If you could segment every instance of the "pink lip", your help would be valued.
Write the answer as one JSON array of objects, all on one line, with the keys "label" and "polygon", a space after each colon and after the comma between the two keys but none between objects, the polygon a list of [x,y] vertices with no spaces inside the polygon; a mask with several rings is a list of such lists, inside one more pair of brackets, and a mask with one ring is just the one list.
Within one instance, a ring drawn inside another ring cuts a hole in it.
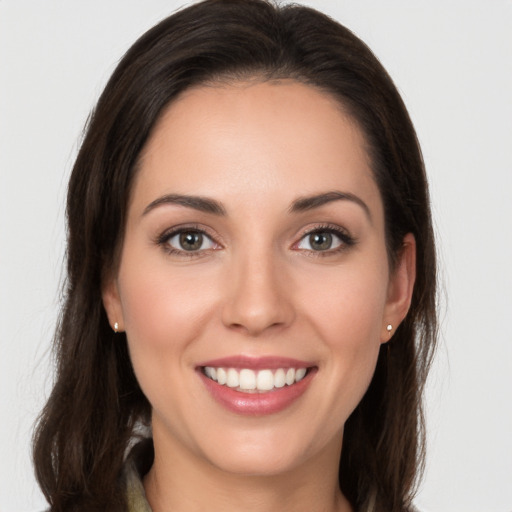
[{"label": "pink lip", "polygon": [[[197,367],[197,372],[212,397],[221,405],[230,411],[239,414],[257,416],[272,414],[282,411],[290,406],[306,392],[316,373],[317,369],[312,363],[288,358],[272,357],[257,358],[242,356],[237,356],[207,361]],[[205,376],[202,370],[205,366],[231,368],[269,369],[286,368],[308,368],[308,372],[304,378],[296,383],[266,392],[250,393],[241,392],[220,384]]]},{"label": "pink lip", "polygon": [[233,356],[206,361],[196,366],[201,367],[219,367],[240,369],[245,368],[256,370],[263,369],[294,368],[310,368],[316,365],[312,362],[304,361],[290,358],[270,356],[259,357],[238,355],[237,356]]}]

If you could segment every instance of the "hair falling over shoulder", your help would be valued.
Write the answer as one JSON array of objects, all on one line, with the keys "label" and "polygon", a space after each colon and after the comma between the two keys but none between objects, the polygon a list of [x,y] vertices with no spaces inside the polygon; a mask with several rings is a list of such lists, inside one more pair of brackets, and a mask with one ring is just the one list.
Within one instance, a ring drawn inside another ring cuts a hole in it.
[{"label": "hair falling over shoulder", "polygon": [[330,93],[359,125],[366,138],[372,169],[384,202],[387,244],[391,265],[399,253],[404,234],[413,233],[417,246],[417,275],[410,312],[395,333],[391,344],[383,345],[370,388],[345,425],[340,472],[340,487],[355,509],[394,512],[408,509],[424,462],[423,391],[437,336],[436,305],[436,260],[428,188],[420,149],[409,115],[390,77],[366,45],[343,26],[313,9],[296,5],[277,6],[266,0],[205,0],[175,13],[144,34],[127,52],[105,88],[90,119],[70,179],[67,203],[67,275],[62,312],[54,340],[55,385],[36,427],[33,453],[37,478],[53,512],[126,511],[121,475],[125,454],[140,423],[149,424],[150,407],[134,376],[124,334],[111,331],[102,303],[102,287],[105,277],[115,272],[122,243],[127,207],[140,153],[164,108],[184,90],[198,84],[254,78],[262,80],[291,78]]}]

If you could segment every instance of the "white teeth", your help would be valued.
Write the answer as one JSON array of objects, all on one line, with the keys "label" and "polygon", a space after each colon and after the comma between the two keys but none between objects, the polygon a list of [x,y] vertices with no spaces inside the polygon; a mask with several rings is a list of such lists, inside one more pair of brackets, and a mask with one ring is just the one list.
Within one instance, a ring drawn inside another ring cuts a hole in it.
[{"label": "white teeth", "polygon": [[217,380],[216,373],[216,369],[212,367],[205,367],[205,374],[210,378],[213,380]]},{"label": "white teeth", "polygon": [[298,382],[303,379],[306,373],[306,369],[304,368],[300,368],[296,370],[295,377],[295,381]]},{"label": "white teeth", "polygon": [[275,372],[274,377],[274,386],[277,388],[285,387],[283,386],[286,384],[285,377],[285,373],[284,369],[279,369]]},{"label": "white teeth", "polygon": [[271,370],[260,370],[257,375],[257,389],[265,391],[273,389],[274,385],[274,378]]},{"label": "white teeth", "polygon": [[228,387],[234,388],[238,388],[239,386],[239,376],[238,372],[234,369],[230,368],[227,372],[227,379],[226,383]]},{"label": "white teeth", "polygon": [[256,389],[256,375],[254,371],[250,369],[242,369],[240,372],[240,388],[246,390],[252,390]]},{"label": "white teeth", "polygon": [[287,385],[291,385],[303,379],[307,372],[307,368],[300,368],[296,369],[292,368],[280,368],[276,370],[266,369],[255,371],[251,369],[243,369],[239,370],[232,368],[227,368],[204,367],[204,375],[222,385],[226,385],[231,388],[244,392],[259,391],[269,391],[275,388],[281,388]]},{"label": "white teeth", "polygon": [[222,385],[226,384],[227,379],[227,375],[225,370],[222,368],[217,368],[216,372],[217,374],[217,382]]}]

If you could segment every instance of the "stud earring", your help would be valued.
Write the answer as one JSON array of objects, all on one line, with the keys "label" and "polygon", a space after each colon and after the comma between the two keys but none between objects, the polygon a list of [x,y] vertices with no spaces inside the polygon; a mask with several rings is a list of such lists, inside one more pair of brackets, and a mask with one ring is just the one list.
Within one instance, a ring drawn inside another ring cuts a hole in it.
[{"label": "stud earring", "polygon": [[118,333],[119,327],[119,326],[118,322],[115,322],[114,325],[114,332],[117,333]]},{"label": "stud earring", "polygon": [[393,328],[391,324],[388,324],[386,328],[388,333],[390,333],[391,332]]}]

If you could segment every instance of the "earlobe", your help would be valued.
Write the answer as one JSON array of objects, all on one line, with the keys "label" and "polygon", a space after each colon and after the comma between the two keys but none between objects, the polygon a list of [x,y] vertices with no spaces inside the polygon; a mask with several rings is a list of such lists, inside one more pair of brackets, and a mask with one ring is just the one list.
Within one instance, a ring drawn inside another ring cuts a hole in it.
[{"label": "earlobe", "polygon": [[388,286],[388,293],[383,322],[381,338],[382,343],[389,341],[398,326],[404,319],[410,307],[416,275],[416,242],[414,237],[410,232],[404,237],[402,248]]},{"label": "earlobe", "polygon": [[107,281],[104,286],[102,292],[102,301],[110,324],[115,333],[124,331],[124,323],[121,304],[120,296],[116,279],[112,278]]}]

